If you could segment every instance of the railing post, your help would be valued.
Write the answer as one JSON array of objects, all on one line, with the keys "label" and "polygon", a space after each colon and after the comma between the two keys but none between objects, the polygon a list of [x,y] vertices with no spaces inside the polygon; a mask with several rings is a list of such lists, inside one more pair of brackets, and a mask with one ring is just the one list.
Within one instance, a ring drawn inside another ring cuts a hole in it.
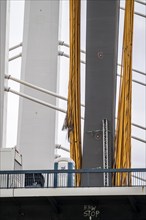
[{"label": "railing post", "polygon": [[87,185],[89,188],[89,172],[85,174],[87,174]]},{"label": "railing post", "polygon": [[129,176],[129,172],[128,170],[128,186],[130,186],[130,182],[129,181],[130,181]]},{"label": "railing post", "polygon": [[7,174],[7,188],[9,188],[9,174]]},{"label": "railing post", "polygon": [[48,187],[49,178],[49,174],[47,172],[47,189],[49,186]]},{"label": "railing post", "polygon": [[57,173],[55,171],[54,176],[54,188],[58,187],[57,186],[57,181],[58,177],[57,179]]}]

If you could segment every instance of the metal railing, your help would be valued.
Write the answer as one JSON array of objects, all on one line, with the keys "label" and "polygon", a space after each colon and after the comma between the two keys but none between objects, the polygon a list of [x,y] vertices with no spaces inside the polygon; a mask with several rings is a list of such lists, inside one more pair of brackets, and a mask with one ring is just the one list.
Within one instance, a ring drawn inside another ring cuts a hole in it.
[{"label": "metal railing", "polygon": [[[0,189],[19,188],[57,188],[61,187],[65,188],[70,187],[76,187],[75,181],[76,175],[80,175],[82,181],[82,176],[85,180],[86,184],[82,184],[82,182],[80,187],[104,187],[104,185],[103,184],[102,177],[103,179],[105,174],[108,174],[109,178],[110,178],[109,183],[109,185],[105,187],[128,187],[142,186],[146,186],[146,170],[145,168],[135,169],[107,169],[91,168],[93,169],[71,170],[24,170],[4,171],[0,171]],[[113,178],[116,177],[117,174],[121,181],[124,175],[125,181],[119,185],[115,185],[113,182]],[[94,185],[93,183],[93,179],[91,178],[94,178]],[[99,179],[101,180],[99,184]]]}]

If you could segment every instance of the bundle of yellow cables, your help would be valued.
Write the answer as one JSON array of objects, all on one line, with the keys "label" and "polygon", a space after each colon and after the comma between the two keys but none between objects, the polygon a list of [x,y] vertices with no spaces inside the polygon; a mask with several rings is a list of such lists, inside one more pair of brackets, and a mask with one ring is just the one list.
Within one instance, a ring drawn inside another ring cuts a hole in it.
[{"label": "bundle of yellow cables", "polygon": [[[81,116],[80,109],[80,0],[70,0],[70,66],[69,75],[68,96],[68,100],[67,113],[65,122],[64,127],[68,129],[68,134],[70,142],[70,157],[75,161],[75,165],[76,169],[80,169],[81,167],[82,160],[81,151],[81,119],[80,114]],[[79,186],[80,184],[80,175],[76,175],[76,185]]]},{"label": "bundle of yellow cables", "polygon": [[[134,0],[126,0],[125,11],[124,27],[123,44],[122,60],[120,88],[119,97],[118,111],[117,124],[115,141],[114,168],[118,169],[121,168],[130,168],[131,166],[131,114],[132,92],[132,57],[133,35],[134,13]],[[129,181],[128,175],[127,173],[123,173],[123,175],[118,174],[116,175],[114,180],[114,184],[118,186],[127,184]]]}]

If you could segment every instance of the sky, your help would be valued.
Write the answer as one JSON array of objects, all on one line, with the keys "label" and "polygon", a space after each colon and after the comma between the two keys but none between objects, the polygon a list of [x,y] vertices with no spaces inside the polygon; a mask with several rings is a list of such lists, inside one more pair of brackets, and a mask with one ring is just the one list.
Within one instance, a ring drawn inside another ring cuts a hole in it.
[{"label": "sky", "polygon": [[[146,19],[140,16],[135,15],[134,22],[134,37],[133,60],[133,68],[146,73],[146,62],[145,64],[146,56]],[[23,41],[23,29],[24,7],[24,0],[10,0],[10,28],[9,47],[16,45]],[[140,125],[146,127],[146,87],[135,83],[133,83],[133,87],[132,114],[132,122]],[[7,138],[6,147],[12,147],[16,145],[18,105],[19,97],[9,93],[8,96],[8,104],[7,127]],[[132,139],[132,167],[146,167],[146,144]],[[69,33],[68,29],[69,25],[69,20],[68,1],[62,0],[61,3],[60,18],[60,22],[59,39],[69,44]],[[60,83],[59,92],[62,96],[66,96],[67,92],[68,84],[68,78],[64,76],[67,75],[67,71],[69,67],[69,59],[62,57],[59,58],[60,79]],[[65,115],[62,113],[58,113],[58,125],[56,129],[57,134],[56,143],[68,148],[69,144],[67,138],[67,133],[64,131],[62,131],[62,127]],[[81,1],[82,6],[81,27],[81,48],[85,51],[86,37],[85,39],[86,31],[86,0]],[[9,74],[17,78],[20,78],[21,66],[21,58],[16,59],[16,60],[9,62]],[[123,27],[124,11],[120,9],[120,18],[119,41],[119,50],[118,63],[121,63],[122,39]],[[82,83],[81,86],[81,102],[84,103],[85,79],[85,65],[81,64]],[[139,129],[135,127],[132,127],[132,135],[146,140],[146,130]],[[141,82],[146,84],[146,76],[141,75],[133,71],[133,79]],[[142,4],[135,3],[135,11],[142,13],[146,15],[146,6],[140,5]],[[22,48],[21,47],[9,53],[9,58],[21,52]],[[15,88],[15,90],[19,90],[19,85],[11,81],[9,83],[9,87]],[[66,105],[61,99],[58,103],[59,107],[66,109]],[[65,53],[69,53],[68,49],[64,47],[60,47]],[[58,154],[64,155],[63,151],[58,150]],[[124,7],[124,1],[121,1],[121,6]],[[82,54],[82,59],[85,60],[85,55]],[[117,85],[119,85],[119,78],[117,78]],[[118,74],[121,69],[118,68]],[[84,113],[84,109],[82,109],[82,114]],[[82,123],[82,131],[83,129],[83,121]],[[61,28],[66,26],[66,29]]]}]

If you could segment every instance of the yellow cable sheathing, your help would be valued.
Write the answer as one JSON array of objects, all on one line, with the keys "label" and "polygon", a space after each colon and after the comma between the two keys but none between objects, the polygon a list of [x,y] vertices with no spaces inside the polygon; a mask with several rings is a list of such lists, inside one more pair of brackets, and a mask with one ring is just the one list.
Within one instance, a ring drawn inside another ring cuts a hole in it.
[{"label": "yellow cable sheathing", "polygon": [[[125,11],[124,28],[123,43],[122,62],[121,73],[120,90],[119,95],[118,112],[115,142],[114,166],[114,168],[118,169],[121,168],[130,168],[131,166],[131,120],[132,86],[132,57],[133,35],[134,13],[134,0],[126,0]],[[123,173],[122,175],[117,173],[114,180],[114,184],[117,186],[126,185],[129,183],[129,179],[130,179],[127,173]]]},{"label": "yellow cable sheathing", "polygon": [[[82,158],[81,153],[81,132],[80,101],[80,0],[70,0],[70,66],[69,75],[68,96],[68,100],[67,113],[65,122],[65,126],[68,130],[68,134],[70,142],[70,157],[75,161],[75,165],[76,169],[80,169],[81,167]],[[80,175],[76,175],[76,185],[79,186],[80,184]]]}]

